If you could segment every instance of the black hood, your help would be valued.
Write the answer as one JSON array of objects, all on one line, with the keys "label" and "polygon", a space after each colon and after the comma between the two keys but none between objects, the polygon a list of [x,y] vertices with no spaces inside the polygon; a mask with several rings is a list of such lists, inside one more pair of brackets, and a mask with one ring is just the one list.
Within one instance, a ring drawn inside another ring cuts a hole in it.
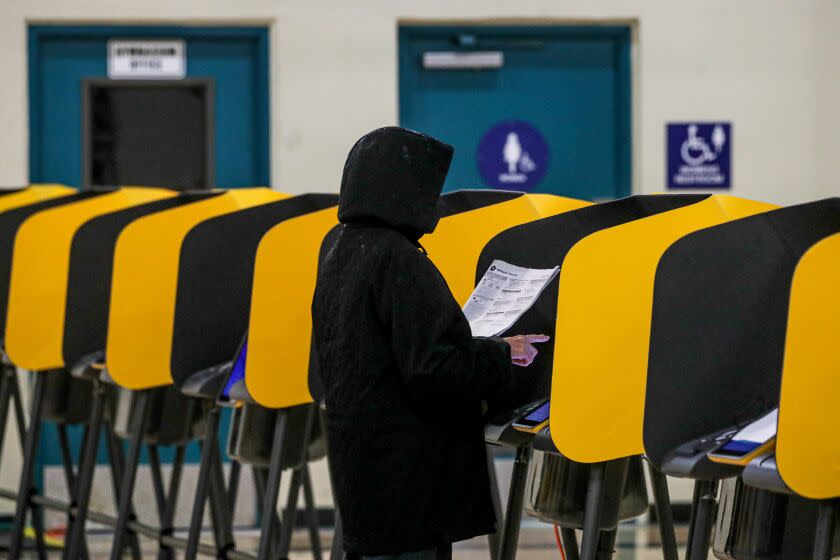
[{"label": "black hood", "polygon": [[454,152],[452,147],[429,136],[397,127],[386,127],[372,131],[358,140],[351,150],[346,161],[341,184],[338,217],[342,223],[377,223],[410,233],[432,233],[438,222],[437,204]]}]

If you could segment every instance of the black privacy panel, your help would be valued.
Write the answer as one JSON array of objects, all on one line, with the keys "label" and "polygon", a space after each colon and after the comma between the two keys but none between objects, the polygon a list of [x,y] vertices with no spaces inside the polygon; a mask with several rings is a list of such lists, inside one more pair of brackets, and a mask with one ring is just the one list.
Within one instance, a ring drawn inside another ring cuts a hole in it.
[{"label": "black privacy panel", "polygon": [[22,223],[37,212],[80,201],[107,193],[104,189],[95,191],[84,191],[74,194],[55,198],[13,209],[0,214],[0,340],[4,336],[5,330],[14,243],[17,232]]},{"label": "black privacy panel", "polygon": [[661,465],[667,454],[680,445],[702,436],[753,420],[778,405],[790,286],[799,258],[816,242],[840,230],[840,199],[834,198],[772,211],[719,225],[690,234],[673,244],[662,257],[656,273],[644,420],[644,440],[646,452],[655,465]]},{"label": "black privacy panel", "polygon": [[185,239],[181,251],[171,357],[171,372],[175,386],[181,386],[189,376],[203,369],[231,360],[235,355],[248,323],[255,257],[260,240],[267,231],[282,221],[334,206],[338,203],[338,196],[330,194],[306,194],[217,217],[202,223],[192,229]]},{"label": "black privacy panel", "polygon": [[215,196],[222,193],[190,193],[128,208],[120,211],[97,217],[84,224],[74,236],[71,247],[63,344],[62,348],[64,363],[71,368],[85,355],[104,349],[106,342],[114,252],[118,236],[131,222],[144,216]]},{"label": "black privacy panel", "polygon": [[[485,247],[479,259],[476,272],[476,285],[495,259],[528,268],[551,268],[562,265],[566,255],[577,242],[598,231],[699,202],[709,195],[641,195],[585,207],[510,228],[493,238]],[[559,276],[549,284],[535,303],[511,328],[505,335],[530,334],[548,334],[552,340],[538,345],[539,354],[531,366],[517,371],[517,375],[528,378],[526,383],[519,383],[520,392],[511,394],[504,402],[491,403],[493,411],[506,410],[550,395],[555,335],[560,337],[563,333],[555,333],[559,283]]]}]

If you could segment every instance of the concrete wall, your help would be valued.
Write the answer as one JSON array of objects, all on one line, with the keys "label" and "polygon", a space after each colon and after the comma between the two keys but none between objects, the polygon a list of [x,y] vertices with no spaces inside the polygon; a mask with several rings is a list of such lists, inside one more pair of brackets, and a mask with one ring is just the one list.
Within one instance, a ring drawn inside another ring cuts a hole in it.
[{"label": "concrete wall", "polygon": [[518,0],[432,0],[418,1],[369,0],[306,3],[277,0],[147,0],[143,3],[124,0],[5,0],[0,8],[0,130],[0,185],[27,182],[26,26],[28,22],[265,24],[272,26],[272,185],[290,192],[336,190],[344,157],[353,140],[371,128],[397,121],[397,27],[399,22],[609,23],[630,21],[636,26],[634,62],[634,191],[653,192],[664,188],[664,123],[669,120],[722,119],[734,122],[734,193],[780,203],[791,203],[839,193],[831,156],[840,150],[840,137],[835,133],[840,117],[837,107],[839,42],[833,28],[840,10],[833,0],[711,0],[691,3],[662,0]]}]

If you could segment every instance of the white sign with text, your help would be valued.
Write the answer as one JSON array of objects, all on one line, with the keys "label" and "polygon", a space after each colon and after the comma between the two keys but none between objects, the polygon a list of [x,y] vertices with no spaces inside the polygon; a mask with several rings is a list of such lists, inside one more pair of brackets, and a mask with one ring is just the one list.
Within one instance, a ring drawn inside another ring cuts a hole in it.
[{"label": "white sign with text", "polygon": [[184,40],[108,40],[108,77],[114,79],[180,79],[186,77],[186,48]]}]

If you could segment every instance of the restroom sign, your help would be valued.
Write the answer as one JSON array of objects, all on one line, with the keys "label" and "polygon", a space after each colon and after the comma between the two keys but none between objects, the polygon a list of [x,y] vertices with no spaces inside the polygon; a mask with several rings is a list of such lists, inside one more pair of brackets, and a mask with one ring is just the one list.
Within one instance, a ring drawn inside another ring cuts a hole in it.
[{"label": "restroom sign", "polygon": [[729,189],[731,185],[732,127],[730,122],[682,122],[684,123],[667,123],[667,187],[671,189],[692,188],[717,189]]},{"label": "restroom sign", "polygon": [[186,48],[184,40],[147,41],[129,40],[108,40],[108,77],[114,79],[180,79],[186,77]]},{"label": "restroom sign", "polygon": [[545,175],[549,164],[549,149],[545,138],[537,128],[528,122],[516,120],[498,122],[484,134],[479,143],[477,153],[477,162],[480,173],[487,185],[494,188],[521,191],[529,191],[539,184]]}]

